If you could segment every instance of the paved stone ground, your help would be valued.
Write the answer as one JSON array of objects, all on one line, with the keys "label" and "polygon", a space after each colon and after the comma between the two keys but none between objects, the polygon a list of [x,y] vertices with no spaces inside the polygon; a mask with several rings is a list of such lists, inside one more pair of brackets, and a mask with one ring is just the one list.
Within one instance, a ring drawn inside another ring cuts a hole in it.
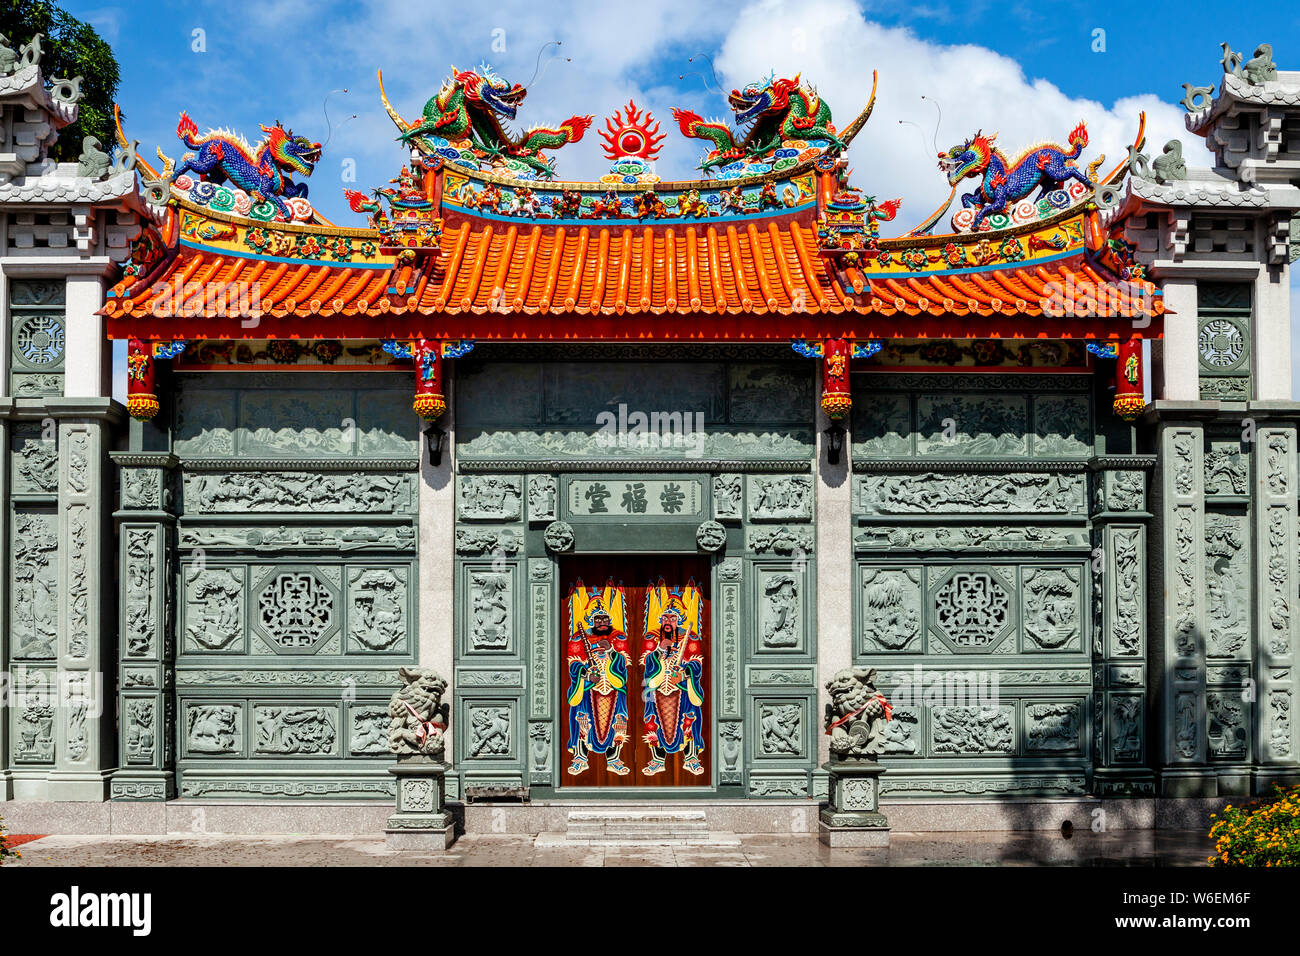
[{"label": "paved stone ground", "polygon": [[537,848],[530,837],[478,835],[462,836],[447,853],[393,852],[372,835],[300,836],[173,835],[164,837],[98,836],[49,836],[21,846],[23,857],[14,867],[69,866],[406,866],[789,866],[936,865],[959,866],[1015,865],[1120,866],[1199,866],[1205,864],[1211,846],[1203,831],[1114,831],[1106,834],[1076,833],[1068,839],[1056,832],[1008,832],[910,833],[895,831],[888,850],[828,849],[814,835],[742,836],[739,847],[631,847],[574,846]]}]

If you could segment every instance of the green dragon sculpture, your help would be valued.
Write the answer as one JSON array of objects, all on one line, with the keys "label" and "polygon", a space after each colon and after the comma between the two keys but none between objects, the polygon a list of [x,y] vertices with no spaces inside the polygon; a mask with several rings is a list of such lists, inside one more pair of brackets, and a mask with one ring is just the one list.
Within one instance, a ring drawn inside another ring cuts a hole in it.
[{"label": "green dragon sculpture", "polygon": [[692,111],[673,108],[673,116],[684,136],[709,140],[715,146],[698,167],[705,171],[737,160],[759,156],[794,140],[828,140],[831,149],[842,150],[846,145],[833,127],[831,109],[812,88],[801,83],[800,73],[792,79],[769,77],[732,92],[728,100],[739,128],[752,124],[741,140],[725,123],[706,121]]},{"label": "green dragon sculpture", "polygon": [[385,106],[401,132],[399,138],[403,143],[413,143],[427,154],[439,151],[432,138],[441,138],[453,146],[466,145],[478,159],[491,163],[513,159],[521,162],[544,178],[553,178],[553,164],[541,155],[543,150],[554,149],[580,140],[593,121],[593,116],[573,116],[555,127],[535,126],[516,139],[502,127],[501,118],[512,121],[528,91],[520,83],[511,84],[494,73],[490,67],[482,65],[475,70],[459,71],[453,66],[451,75],[436,94],[426,102],[419,122],[408,123],[399,116],[383,94],[382,73],[380,84]]}]

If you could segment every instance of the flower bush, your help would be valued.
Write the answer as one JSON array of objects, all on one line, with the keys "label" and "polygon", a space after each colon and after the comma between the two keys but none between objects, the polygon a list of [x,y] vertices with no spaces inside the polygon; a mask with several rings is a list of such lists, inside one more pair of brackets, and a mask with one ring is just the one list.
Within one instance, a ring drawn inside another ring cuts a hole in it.
[{"label": "flower bush", "polygon": [[1209,836],[1215,841],[1215,855],[1208,858],[1211,866],[1242,866],[1259,867],[1300,866],[1300,786],[1285,789],[1275,784],[1275,796],[1239,807],[1227,806],[1221,814],[1214,814]]},{"label": "flower bush", "polygon": [[5,831],[2,818],[0,818],[0,866],[3,866],[5,860],[9,858],[20,859],[22,854],[18,851],[9,849],[4,838]]}]

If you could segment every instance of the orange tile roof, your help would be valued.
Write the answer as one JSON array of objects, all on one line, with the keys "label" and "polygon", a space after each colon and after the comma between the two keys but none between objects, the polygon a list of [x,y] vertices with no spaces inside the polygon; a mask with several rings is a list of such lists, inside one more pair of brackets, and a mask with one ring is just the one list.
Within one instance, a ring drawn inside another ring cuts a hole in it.
[{"label": "orange tile roof", "polygon": [[[189,337],[223,331],[215,313],[196,295],[175,295],[172,284],[257,284],[263,316],[303,318],[308,327],[246,330],[228,337],[340,334],[350,318],[376,320],[395,337],[418,334],[399,318],[431,317],[441,329],[448,317],[462,317],[455,325],[460,337],[529,338],[532,324],[519,316],[548,316],[583,321],[537,326],[539,337],[600,337],[613,327],[599,317],[712,316],[708,326],[690,325],[691,337],[784,338],[792,334],[820,335],[826,318],[843,317],[845,327],[864,328],[856,318],[936,317],[957,321],[949,331],[937,323],[873,325],[875,335],[924,335],[1089,336],[1128,326],[1133,310],[1158,317],[1143,334],[1159,336],[1163,302],[1156,296],[1153,307],[1120,294],[1084,316],[1046,317],[1042,305],[1052,283],[1074,289],[1077,302],[1100,278],[1083,259],[1081,248],[1011,267],[907,273],[846,269],[851,288],[842,287],[818,251],[812,213],[664,225],[623,219],[561,225],[523,219],[516,222],[459,214],[448,215],[437,260],[400,267],[390,260],[369,265],[279,259],[181,241],[169,265],[143,280],[125,279],[112,289],[104,309],[113,337]],[[474,318],[499,314],[511,317],[487,323]],[[1006,323],[1008,317],[1029,318],[1030,323]],[[668,328],[662,323],[642,324],[639,329]]]}]

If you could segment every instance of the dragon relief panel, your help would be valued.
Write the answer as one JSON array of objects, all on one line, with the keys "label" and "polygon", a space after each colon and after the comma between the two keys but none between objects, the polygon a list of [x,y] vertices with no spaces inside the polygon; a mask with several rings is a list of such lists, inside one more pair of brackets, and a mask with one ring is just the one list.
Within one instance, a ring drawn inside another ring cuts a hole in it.
[{"label": "dragon relief panel", "polygon": [[348,573],[348,633],[350,650],[380,652],[406,651],[409,633],[407,571],[404,567],[389,568],[351,568]]},{"label": "dragon relief panel", "polygon": [[955,513],[986,514],[1079,515],[1085,510],[1084,476],[1080,474],[1038,473],[1019,473],[997,474],[939,474],[861,475],[857,483],[857,511],[870,515]]},{"label": "dragon relief panel", "polygon": [[1247,652],[1252,620],[1252,603],[1250,593],[1250,550],[1244,546],[1250,537],[1245,514],[1207,513],[1205,520],[1205,588],[1207,601],[1206,622],[1206,654],[1210,657],[1237,657]]},{"label": "dragon relief panel", "polygon": [[773,700],[761,700],[756,703],[759,731],[757,739],[759,757],[801,758],[805,756],[804,727],[805,706],[802,702]]},{"label": "dragon relief panel", "polygon": [[1080,571],[1075,568],[1025,568],[1021,596],[1024,633],[1027,639],[1024,649],[1028,651],[1078,651],[1082,644],[1082,617],[1080,587]]},{"label": "dragon relief panel", "polygon": [[1004,395],[966,395],[945,393],[919,395],[917,400],[918,416],[917,453],[924,456],[945,457],[1023,457],[1028,455],[1028,399],[1020,396]]},{"label": "dragon relief panel", "polygon": [[254,712],[256,731],[254,751],[257,754],[319,756],[334,756],[337,752],[338,711],[335,707],[283,705],[255,705]]},{"label": "dragon relief panel", "polygon": [[195,567],[186,570],[183,650],[188,653],[222,652],[241,653],[245,650],[245,634],[244,579],[242,569]]},{"label": "dragon relief panel", "polygon": [[229,473],[186,473],[183,480],[185,512],[226,513],[305,512],[342,513],[410,513],[414,504],[413,482],[411,474],[304,472],[233,472]]},{"label": "dragon relief panel", "polygon": [[11,657],[15,660],[51,660],[57,655],[58,619],[59,611],[57,518],[54,514],[45,512],[17,512],[13,518],[10,572],[10,615],[9,624]]},{"label": "dragon relief panel", "polygon": [[865,567],[860,570],[861,590],[859,594],[861,602],[860,621],[861,653],[921,651],[923,647],[917,639],[921,633],[922,602],[920,569],[888,569]]},{"label": "dragon relief panel", "polygon": [[935,706],[930,709],[931,729],[931,752],[936,755],[1003,755],[1016,753],[1015,713],[1013,705],[993,707],[969,706]]}]

